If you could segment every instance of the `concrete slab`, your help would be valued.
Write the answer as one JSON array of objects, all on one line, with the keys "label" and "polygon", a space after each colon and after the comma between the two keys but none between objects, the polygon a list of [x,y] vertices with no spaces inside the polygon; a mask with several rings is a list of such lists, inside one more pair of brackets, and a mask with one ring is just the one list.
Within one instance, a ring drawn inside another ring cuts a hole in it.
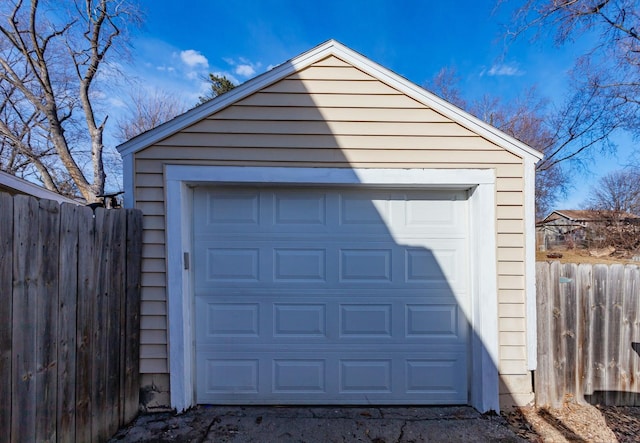
[{"label": "concrete slab", "polygon": [[164,442],[271,442],[355,442],[359,441],[376,443],[407,442],[518,442],[524,441],[511,431],[502,417],[494,415],[483,415],[469,407],[385,407],[381,408],[363,407],[224,407],[200,406],[182,414],[155,414],[139,417],[131,426],[121,430],[113,437],[112,442],[141,442],[145,441]]}]

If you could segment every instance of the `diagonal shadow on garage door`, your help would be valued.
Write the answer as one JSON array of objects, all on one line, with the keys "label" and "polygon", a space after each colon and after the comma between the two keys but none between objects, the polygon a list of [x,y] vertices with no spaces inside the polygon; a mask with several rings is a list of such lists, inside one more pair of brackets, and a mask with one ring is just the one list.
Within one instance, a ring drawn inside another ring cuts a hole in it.
[{"label": "diagonal shadow on garage door", "polygon": [[[421,151],[411,147],[420,142],[423,152],[433,148],[429,139],[439,140],[438,131],[451,131],[434,112],[376,80],[346,71],[355,69],[333,61],[296,73],[210,116],[199,142],[208,151],[205,174],[166,176],[184,184],[183,192],[192,200],[193,220],[186,222],[193,238],[193,339],[195,343],[195,402],[220,404],[472,404],[481,409],[497,409],[496,356],[484,348],[481,336],[472,326],[473,310],[483,302],[472,277],[473,260],[481,260],[484,252],[476,250],[476,213],[469,208],[477,188],[424,183],[413,185],[409,181],[363,182],[361,170],[395,170],[397,176],[431,166],[424,161],[415,162]],[[496,391],[472,398],[485,384]],[[332,180],[335,170],[349,179]],[[497,316],[483,321],[493,323],[497,332]],[[173,207],[170,189],[167,207]],[[495,280],[495,274],[481,277]]]}]

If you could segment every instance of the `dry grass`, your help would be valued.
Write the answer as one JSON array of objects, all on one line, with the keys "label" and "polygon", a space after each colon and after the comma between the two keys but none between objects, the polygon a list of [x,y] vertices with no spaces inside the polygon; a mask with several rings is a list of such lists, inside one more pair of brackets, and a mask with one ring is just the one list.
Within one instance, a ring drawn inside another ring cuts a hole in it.
[{"label": "dry grass", "polygon": [[[584,249],[566,249],[562,250],[558,249],[554,249],[553,251],[536,251],[536,261],[559,261],[562,263],[575,263],[598,264],[613,264],[617,263],[626,264],[633,264],[640,265],[640,262],[635,261],[628,259],[615,256],[615,252],[612,256],[606,257],[594,257],[590,256],[588,250]],[[556,252],[563,254],[562,258],[548,258],[546,254],[555,253]]]},{"label": "dry grass", "polygon": [[519,408],[502,414],[506,419],[509,426],[516,434],[528,441],[539,443],[556,442],[560,443],[569,442],[615,442],[628,443],[640,441],[640,407],[622,407],[579,404],[568,402],[561,409],[543,408],[538,408],[531,406]]}]

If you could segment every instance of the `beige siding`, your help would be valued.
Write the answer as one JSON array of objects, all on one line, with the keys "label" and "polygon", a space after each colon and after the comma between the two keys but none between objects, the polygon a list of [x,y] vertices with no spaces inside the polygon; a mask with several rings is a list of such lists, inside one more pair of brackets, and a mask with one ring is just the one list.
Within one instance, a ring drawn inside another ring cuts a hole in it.
[{"label": "beige siding", "polygon": [[154,374],[167,372],[164,211],[163,167],[167,164],[322,167],[473,168],[494,168],[496,173],[498,285],[500,342],[500,369],[502,377],[519,377],[526,373],[526,334],[524,284],[524,230],[523,163],[521,159],[385,84],[335,58],[328,58],[301,72],[270,86],[136,154],[135,159],[135,205],[144,211],[144,232],[143,263],[141,372]]}]

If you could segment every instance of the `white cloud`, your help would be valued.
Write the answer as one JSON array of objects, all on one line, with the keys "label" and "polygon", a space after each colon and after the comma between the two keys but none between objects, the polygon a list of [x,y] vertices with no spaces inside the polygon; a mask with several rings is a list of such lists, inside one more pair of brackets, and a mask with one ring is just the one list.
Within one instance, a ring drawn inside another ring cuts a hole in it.
[{"label": "white cloud", "polygon": [[125,107],[126,109],[126,104],[122,98],[118,97],[111,97],[107,99],[107,101],[111,107],[120,108],[124,109]]},{"label": "white cloud", "polygon": [[236,65],[235,72],[236,74],[241,76],[248,77],[253,76],[256,72],[253,66],[246,64],[241,64],[237,66]]},{"label": "white cloud", "polygon": [[502,64],[496,64],[491,67],[488,71],[483,70],[481,74],[482,75],[486,74],[490,76],[519,76],[524,75],[524,71],[520,70],[516,65]]},{"label": "white cloud", "polygon": [[208,67],[209,65],[207,58],[199,52],[190,48],[189,50],[184,50],[180,52],[180,57],[183,63],[192,68],[198,67],[199,66]]},{"label": "white cloud", "polygon": [[233,67],[233,71],[236,75],[247,78],[255,75],[262,65],[259,61],[255,63],[245,58],[241,57],[236,60],[232,58],[226,58],[222,59],[229,65]]}]

